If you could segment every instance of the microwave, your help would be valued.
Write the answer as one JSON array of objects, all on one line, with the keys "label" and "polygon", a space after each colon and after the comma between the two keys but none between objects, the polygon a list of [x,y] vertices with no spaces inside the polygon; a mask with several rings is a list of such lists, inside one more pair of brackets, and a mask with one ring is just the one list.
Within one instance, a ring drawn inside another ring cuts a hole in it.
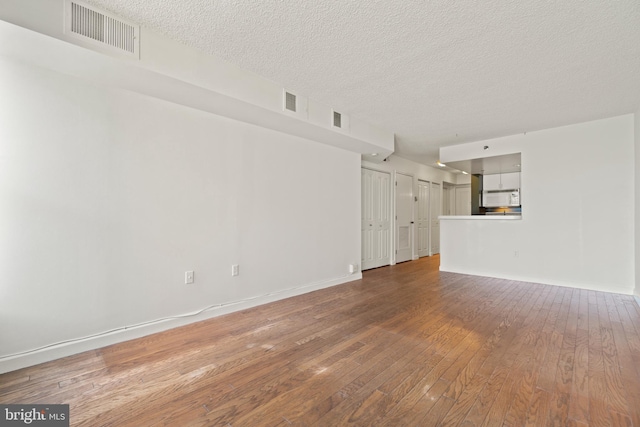
[{"label": "microwave", "polygon": [[520,189],[515,190],[501,191],[483,191],[482,198],[482,207],[502,207],[519,206],[521,205],[520,196]]}]

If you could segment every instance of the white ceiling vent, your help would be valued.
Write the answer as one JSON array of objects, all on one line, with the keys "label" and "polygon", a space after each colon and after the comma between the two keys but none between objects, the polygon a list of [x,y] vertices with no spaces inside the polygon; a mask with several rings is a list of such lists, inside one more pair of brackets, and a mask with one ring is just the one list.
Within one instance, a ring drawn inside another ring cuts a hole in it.
[{"label": "white ceiling vent", "polygon": [[334,130],[339,131],[343,133],[349,133],[349,116],[341,113],[334,110],[330,110],[332,111],[331,120],[331,125]]},{"label": "white ceiling vent", "polygon": [[342,117],[341,113],[334,111],[333,112],[333,126],[338,128],[342,128]]},{"label": "white ceiling vent", "polygon": [[297,110],[296,99],[296,95],[293,94],[285,91],[285,109],[294,112],[298,111]]},{"label": "white ceiling vent", "polygon": [[127,22],[111,14],[98,10],[93,7],[74,0],[66,0],[65,5],[65,34],[69,35],[71,41],[108,53],[122,55],[128,57],[139,58],[139,26]]},{"label": "white ceiling vent", "polygon": [[301,96],[293,92],[283,88],[282,108],[285,113],[295,116],[302,119],[307,119],[307,105],[308,101],[306,97]]}]

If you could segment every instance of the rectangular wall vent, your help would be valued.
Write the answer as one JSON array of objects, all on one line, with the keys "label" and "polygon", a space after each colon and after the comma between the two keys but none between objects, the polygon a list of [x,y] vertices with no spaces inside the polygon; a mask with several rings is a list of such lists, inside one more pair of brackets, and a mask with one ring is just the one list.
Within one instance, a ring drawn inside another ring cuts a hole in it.
[{"label": "rectangular wall vent", "polygon": [[342,115],[339,113],[335,111],[333,111],[333,126],[336,127],[341,128],[342,126]]},{"label": "rectangular wall vent", "polygon": [[296,97],[293,93],[285,92],[285,108],[290,111],[295,112],[297,111],[296,104]]},{"label": "rectangular wall vent", "polygon": [[349,131],[350,124],[349,115],[341,113],[332,109],[331,112],[331,126],[334,131],[336,131],[347,134]]},{"label": "rectangular wall vent", "polygon": [[108,13],[102,12],[80,2],[73,0],[67,0],[66,5],[66,9],[65,32],[79,40],[91,43],[92,46],[99,46],[112,52],[138,57],[139,39],[139,26],[126,22],[119,18]]},{"label": "rectangular wall vent", "polygon": [[308,119],[308,99],[305,97],[287,89],[283,88],[282,97],[281,99],[282,101],[281,107],[283,112],[288,115],[304,120]]}]

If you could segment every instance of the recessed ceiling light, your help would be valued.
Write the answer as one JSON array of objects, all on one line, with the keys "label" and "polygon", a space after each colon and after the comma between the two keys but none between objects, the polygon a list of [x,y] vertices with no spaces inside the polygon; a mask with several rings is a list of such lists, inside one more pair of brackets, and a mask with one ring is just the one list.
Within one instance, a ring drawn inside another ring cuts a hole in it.
[{"label": "recessed ceiling light", "polygon": [[440,167],[446,167],[446,164],[444,164],[439,161],[437,161],[437,165]]},{"label": "recessed ceiling light", "polygon": [[468,172],[464,171],[462,171],[462,174],[467,175],[468,175]]},{"label": "recessed ceiling light", "polygon": [[375,157],[378,156],[378,153],[371,153],[371,156]]}]

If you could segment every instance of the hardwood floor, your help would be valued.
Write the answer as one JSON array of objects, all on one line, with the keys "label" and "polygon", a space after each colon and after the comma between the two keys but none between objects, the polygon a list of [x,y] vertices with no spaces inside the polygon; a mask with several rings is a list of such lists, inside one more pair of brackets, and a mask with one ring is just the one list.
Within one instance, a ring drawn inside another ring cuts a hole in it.
[{"label": "hardwood floor", "polygon": [[362,280],[296,297],[48,363],[0,375],[0,403],[70,403],[72,426],[319,426],[364,425],[381,426],[474,425],[640,426],[640,309],[630,296],[438,272],[438,256],[366,272]]}]

